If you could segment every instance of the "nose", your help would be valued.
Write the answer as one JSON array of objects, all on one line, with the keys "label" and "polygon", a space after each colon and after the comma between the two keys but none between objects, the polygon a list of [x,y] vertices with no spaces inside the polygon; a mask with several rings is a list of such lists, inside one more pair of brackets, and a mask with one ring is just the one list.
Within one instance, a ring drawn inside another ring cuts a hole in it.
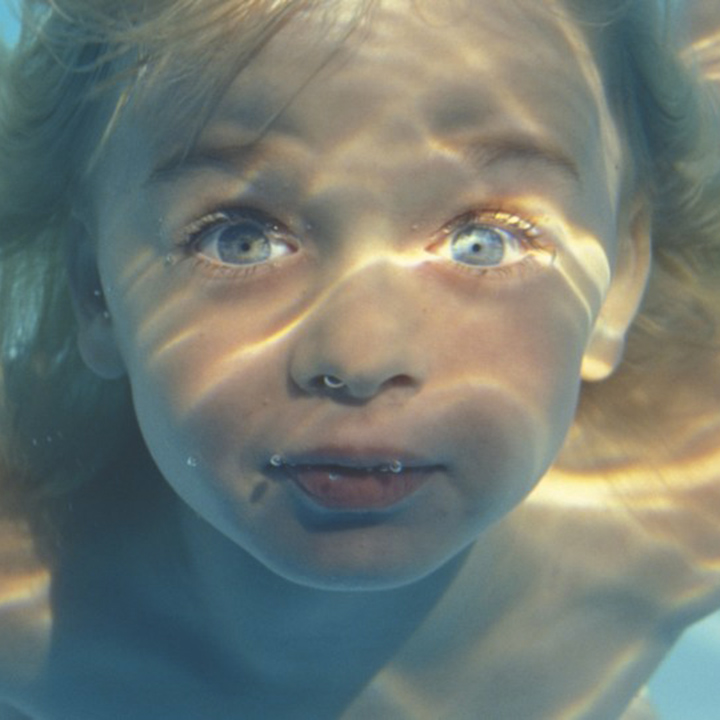
[{"label": "nose", "polygon": [[418,305],[419,293],[413,292],[412,271],[386,262],[365,267],[343,278],[321,298],[297,327],[290,359],[290,374],[292,382],[307,394],[324,394],[357,401],[366,401],[381,393],[389,391],[414,392],[421,386],[425,378],[425,354],[419,344],[422,338],[420,323],[421,309]]}]

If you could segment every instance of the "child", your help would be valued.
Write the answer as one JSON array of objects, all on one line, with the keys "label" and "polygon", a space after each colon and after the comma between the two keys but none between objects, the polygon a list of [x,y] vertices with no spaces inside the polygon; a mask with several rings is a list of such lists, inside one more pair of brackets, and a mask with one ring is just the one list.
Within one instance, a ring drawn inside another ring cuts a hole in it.
[{"label": "child", "polygon": [[679,60],[671,30],[679,20],[663,2],[434,0],[171,0],[148,3],[69,0],[25,5],[25,32],[4,75],[0,151],[5,426],[0,695],[11,719],[211,718],[472,720],[647,717],[641,687],[684,628],[720,605],[720,494],[718,490],[717,243],[720,238],[717,119],[703,89]]}]

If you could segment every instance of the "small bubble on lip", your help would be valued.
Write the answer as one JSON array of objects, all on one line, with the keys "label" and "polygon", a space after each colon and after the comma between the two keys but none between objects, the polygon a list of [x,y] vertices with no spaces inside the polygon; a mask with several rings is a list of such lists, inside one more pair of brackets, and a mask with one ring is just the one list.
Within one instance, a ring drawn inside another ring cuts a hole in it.
[{"label": "small bubble on lip", "polygon": [[270,459],[270,465],[277,468],[281,467],[283,465],[283,461],[281,456],[277,454],[274,454]]},{"label": "small bubble on lip", "polygon": [[191,456],[187,458],[186,463],[189,467],[197,467],[198,463],[198,462],[197,458]]},{"label": "small bubble on lip", "polygon": [[390,472],[396,474],[400,473],[403,469],[403,465],[401,461],[396,460],[389,463],[389,468]]}]

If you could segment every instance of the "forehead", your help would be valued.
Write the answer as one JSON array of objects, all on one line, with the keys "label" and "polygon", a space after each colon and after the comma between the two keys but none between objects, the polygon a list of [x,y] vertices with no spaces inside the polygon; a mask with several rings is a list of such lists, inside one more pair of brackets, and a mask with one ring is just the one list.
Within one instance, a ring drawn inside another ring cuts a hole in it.
[{"label": "forehead", "polygon": [[[251,129],[262,129],[274,114],[281,121],[292,115],[309,114],[306,130],[318,129],[324,135],[325,107],[313,111],[313,91],[334,84],[334,121],[339,117],[347,124],[377,110],[379,105],[406,109],[441,129],[451,129],[465,120],[476,123],[481,112],[484,120],[506,122],[510,116],[518,126],[532,126],[537,115],[562,100],[565,110],[575,110],[586,123],[595,126],[604,109],[604,95],[596,66],[578,26],[551,0],[509,0],[503,3],[490,0],[380,0],[358,23],[328,23],[325,16],[306,12],[280,31],[238,77],[220,109],[220,117],[241,118]],[[378,105],[360,105],[352,100],[360,96]],[[357,4],[337,1],[332,7]]]},{"label": "forehead", "polygon": [[[408,139],[422,138],[433,145],[456,140],[474,141],[474,135],[504,137],[516,133],[548,148],[562,148],[584,176],[602,176],[607,188],[619,185],[620,152],[618,135],[608,109],[599,72],[580,28],[554,0],[396,0],[378,0],[362,15],[357,0],[338,0],[312,5],[312,9],[295,16],[270,39],[236,77],[215,110],[200,137],[211,145],[232,138],[235,144],[249,146],[259,139],[279,135],[300,138],[309,148],[359,148],[359,153],[367,153],[369,137],[378,148],[393,147],[392,157],[399,158],[398,147]],[[129,143],[143,158],[153,158],[154,167],[171,165],[188,140],[164,123],[149,122],[142,106],[129,125],[140,128],[143,142],[134,137],[122,150],[125,159]]]}]

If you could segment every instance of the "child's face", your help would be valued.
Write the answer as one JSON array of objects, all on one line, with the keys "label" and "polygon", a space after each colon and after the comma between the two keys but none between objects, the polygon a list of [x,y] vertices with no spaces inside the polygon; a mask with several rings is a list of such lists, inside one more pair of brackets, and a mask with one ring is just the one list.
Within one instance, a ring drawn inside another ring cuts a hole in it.
[{"label": "child's face", "polygon": [[[418,579],[447,561],[526,496],[554,459],[573,417],[585,348],[609,284],[619,233],[626,223],[618,207],[618,139],[589,61],[569,21],[521,5],[488,0],[415,3],[383,2],[368,27],[352,35],[332,58],[325,27],[312,18],[297,18],[280,32],[236,80],[185,167],[166,166],[168,143],[137,116],[118,132],[97,191],[98,264],[112,321],[97,318],[82,334],[83,353],[100,373],[113,374],[107,346],[116,347],[131,382],[141,429],[161,472],[190,506],[239,545],[284,577],[319,586],[386,587]],[[325,375],[344,382],[340,390],[326,387]],[[406,468],[398,474],[389,470],[396,459]]]}]

